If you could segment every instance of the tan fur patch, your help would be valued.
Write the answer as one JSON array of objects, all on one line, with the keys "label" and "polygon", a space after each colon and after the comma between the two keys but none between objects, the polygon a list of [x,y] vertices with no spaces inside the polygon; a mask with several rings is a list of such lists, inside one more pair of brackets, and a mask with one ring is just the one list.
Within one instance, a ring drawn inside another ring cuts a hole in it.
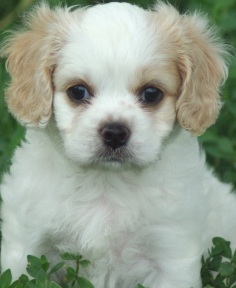
[{"label": "tan fur patch", "polygon": [[177,117],[181,126],[196,135],[202,134],[208,127],[214,123],[219,113],[221,106],[219,91],[220,86],[227,77],[227,66],[225,60],[225,56],[227,56],[227,49],[220,39],[216,37],[214,31],[208,27],[208,23],[205,18],[197,14],[189,15],[181,15],[172,7],[161,4],[156,4],[156,12],[149,13],[149,23],[154,26],[157,42],[159,43],[163,53],[169,54],[169,58],[176,63],[182,80],[176,105]]},{"label": "tan fur patch", "polygon": [[69,13],[68,9],[57,8],[56,10],[51,10],[47,5],[43,4],[38,7],[25,18],[25,28],[19,31],[12,33],[5,41],[1,50],[1,56],[7,57],[7,68],[11,76],[11,82],[6,92],[6,101],[10,110],[20,123],[29,126],[44,127],[47,123],[50,117],[52,108],[53,86],[52,81],[52,73],[57,61],[57,53],[63,45],[65,40],[67,19]]}]

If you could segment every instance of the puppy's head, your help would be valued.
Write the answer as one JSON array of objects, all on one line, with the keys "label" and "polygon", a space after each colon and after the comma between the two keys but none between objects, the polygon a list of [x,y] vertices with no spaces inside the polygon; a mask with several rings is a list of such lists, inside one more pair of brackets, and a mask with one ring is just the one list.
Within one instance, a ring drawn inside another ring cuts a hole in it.
[{"label": "puppy's head", "polygon": [[58,8],[52,11],[45,5],[39,7],[26,18],[26,28],[10,36],[2,49],[2,54],[7,57],[7,66],[12,78],[6,94],[6,99],[10,110],[20,122],[27,126],[40,127],[46,126],[49,119],[53,117],[63,140],[64,148],[68,156],[83,165],[117,165],[146,166],[157,158],[161,145],[176,121],[184,128],[195,134],[200,134],[215,121],[220,109],[219,87],[227,76],[227,69],[224,59],[225,49],[209,28],[205,19],[197,15],[181,15],[172,7],[165,4],[158,4],[152,12],[124,3],[112,3],[74,11]]}]

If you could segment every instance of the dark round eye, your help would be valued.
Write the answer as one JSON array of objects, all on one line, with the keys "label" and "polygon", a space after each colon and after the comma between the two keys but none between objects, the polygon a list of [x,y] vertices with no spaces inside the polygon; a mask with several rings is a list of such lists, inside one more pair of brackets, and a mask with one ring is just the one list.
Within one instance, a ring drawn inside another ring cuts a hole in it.
[{"label": "dark round eye", "polygon": [[91,96],[91,95],[85,86],[81,85],[76,85],[71,87],[67,90],[67,94],[72,101],[76,102],[80,102],[87,101]]},{"label": "dark round eye", "polygon": [[160,90],[160,89],[153,87],[148,87],[144,89],[143,89],[140,94],[142,102],[148,103],[151,104],[157,103],[161,101],[163,99],[164,95],[163,91]]}]

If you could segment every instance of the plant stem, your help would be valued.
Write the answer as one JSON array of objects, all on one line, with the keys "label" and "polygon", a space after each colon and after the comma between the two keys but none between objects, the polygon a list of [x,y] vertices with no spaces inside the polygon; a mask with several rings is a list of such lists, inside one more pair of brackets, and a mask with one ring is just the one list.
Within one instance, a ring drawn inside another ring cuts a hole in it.
[{"label": "plant stem", "polygon": [[79,271],[80,259],[77,259],[76,262],[76,276],[71,285],[71,287],[74,287],[76,283],[76,281],[78,277]]}]

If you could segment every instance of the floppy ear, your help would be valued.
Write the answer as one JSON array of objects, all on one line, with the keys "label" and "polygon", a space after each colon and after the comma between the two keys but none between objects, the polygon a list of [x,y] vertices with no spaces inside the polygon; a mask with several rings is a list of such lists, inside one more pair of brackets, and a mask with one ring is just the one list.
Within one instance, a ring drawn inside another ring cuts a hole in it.
[{"label": "floppy ear", "polygon": [[227,48],[215,34],[213,30],[208,27],[208,23],[204,17],[195,14],[193,15],[186,15],[180,16],[179,24],[182,31],[177,49],[178,53],[177,63],[182,80],[182,84],[177,102],[177,119],[182,127],[190,131],[195,135],[201,135],[208,127],[214,123],[219,113],[221,106],[221,102],[219,93],[219,89],[227,77],[228,70],[224,57],[228,55]]},{"label": "floppy ear", "polygon": [[12,33],[4,42],[0,55],[7,58],[6,66],[11,76],[11,81],[6,91],[6,101],[11,112],[21,124],[32,127],[45,127],[51,115],[52,105],[53,90],[52,79],[52,72],[56,64],[57,52],[62,44],[63,40],[63,24],[60,28],[57,24],[58,14],[62,13],[62,9],[52,10],[45,4],[38,7],[25,18],[25,28],[19,31]]}]

